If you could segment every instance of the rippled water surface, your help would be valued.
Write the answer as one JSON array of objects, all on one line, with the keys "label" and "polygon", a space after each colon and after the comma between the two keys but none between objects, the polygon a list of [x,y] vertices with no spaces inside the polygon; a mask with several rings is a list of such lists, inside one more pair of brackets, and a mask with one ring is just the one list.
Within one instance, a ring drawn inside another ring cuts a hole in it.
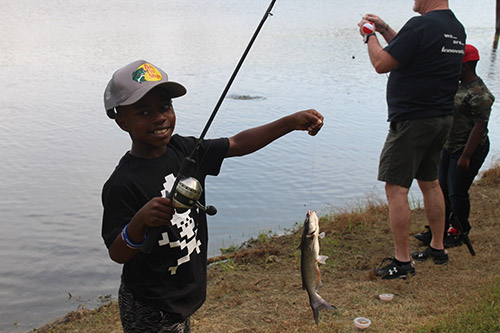
[{"label": "rippled water surface", "polygon": [[[150,1],[2,0],[0,4],[0,63],[3,73],[0,85],[0,187],[0,209],[2,228],[0,235],[0,331],[17,332],[40,326],[82,305],[95,307],[105,295],[116,297],[121,267],[110,260],[100,236],[101,214],[100,192],[102,185],[130,144],[129,137],[104,115],[102,91],[114,70],[141,57],[166,70],[171,79],[183,83],[189,94],[176,100],[177,132],[184,135],[199,135],[245,47],[269,3],[263,0],[243,1],[230,0]],[[217,255],[220,248],[238,244],[263,232],[283,232],[302,220],[308,208],[327,214],[332,208],[352,205],[370,195],[383,195],[382,185],[376,181],[378,156],[387,132],[385,97],[386,75],[377,75],[371,66],[356,25],[362,13],[373,12],[384,18],[397,30],[414,14],[411,10],[412,2],[398,0],[345,2],[336,0],[286,1],[279,0],[238,76],[207,137],[229,136],[249,127],[256,126],[302,109],[315,108],[325,115],[325,127],[314,139],[303,133],[292,133],[253,155],[225,161],[221,174],[207,182],[207,202],[218,207],[219,213],[210,219],[210,255]],[[466,27],[469,42],[477,46],[482,56],[478,71],[495,95],[500,98],[500,79],[497,55],[492,50],[495,16],[494,0],[457,1],[450,1],[456,14]],[[497,156],[500,145],[498,102],[494,107],[490,124],[492,148],[487,165]],[[420,201],[418,191],[412,190],[413,202]]]}]

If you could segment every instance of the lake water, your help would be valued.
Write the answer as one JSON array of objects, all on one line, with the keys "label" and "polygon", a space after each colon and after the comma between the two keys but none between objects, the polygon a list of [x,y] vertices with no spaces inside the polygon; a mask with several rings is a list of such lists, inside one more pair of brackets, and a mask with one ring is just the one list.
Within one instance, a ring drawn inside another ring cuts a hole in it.
[{"label": "lake water", "polygon": [[[82,305],[89,308],[99,305],[104,295],[116,297],[121,267],[110,260],[100,235],[102,209],[100,199],[102,185],[130,144],[129,137],[104,115],[102,98],[103,90],[114,70],[141,57],[166,70],[172,80],[183,83],[188,89],[187,95],[174,101],[177,114],[177,133],[198,136],[256,27],[269,4],[267,0],[240,1],[232,0],[151,1],[1,0],[0,5],[0,64],[4,74],[0,84],[0,187],[1,230],[0,235],[0,332],[22,332],[53,320]],[[227,98],[206,137],[228,136],[302,109],[315,108],[325,115],[325,126],[314,139],[303,132],[292,133],[253,155],[225,161],[220,175],[207,181],[207,202],[216,206],[220,213],[209,218],[210,256],[218,255],[220,248],[238,244],[263,232],[280,233],[302,221],[307,208],[327,213],[336,208],[357,205],[367,196],[383,195],[383,184],[376,181],[378,157],[387,132],[385,94],[386,75],[378,75],[372,68],[356,25],[362,13],[373,12],[384,18],[397,30],[412,16],[412,1],[390,0],[348,2],[336,0],[278,1],[229,93],[233,96],[253,96],[250,100]],[[495,0],[451,0],[451,6],[468,31],[468,41],[478,48],[482,57],[477,70],[495,95],[500,99],[500,78],[497,55],[493,50]],[[489,126],[492,149],[485,168],[498,156],[500,145],[500,109],[496,103]],[[412,188],[412,201],[418,204],[420,199],[418,190]]]}]

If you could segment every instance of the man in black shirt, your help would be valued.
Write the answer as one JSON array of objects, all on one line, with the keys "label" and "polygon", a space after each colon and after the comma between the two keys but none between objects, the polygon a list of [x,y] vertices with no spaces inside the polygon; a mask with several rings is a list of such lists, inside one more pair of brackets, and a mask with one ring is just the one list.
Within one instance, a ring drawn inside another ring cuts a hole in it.
[{"label": "man in black shirt", "polygon": [[[388,263],[375,270],[375,275],[384,279],[405,278],[410,274],[415,274],[412,259],[420,261],[432,258],[436,264],[448,263],[448,256],[443,246],[444,215],[445,209],[443,196],[437,178],[437,174],[441,150],[451,128],[453,109],[453,99],[457,89],[466,36],[463,26],[449,9],[448,0],[415,0],[413,10],[421,15],[410,19],[399,32],[395,32],[388,24],[376,15],[366,14],[358,25],[368,47],[369,58],[377,73],[390,73],[387,88],[388,120],[391,126],[380,159],[378,180],[386,182],[385,189],[389,206],[390,224],[394,240],[395,256]],[[413,179],[417,179],[422,194],[427,217],[433,236],[430,246],[424,252],[415,252],[410,256],[408,245],[410,218],[410,209],[407,195]],[[367,34],[360,28],[367,22],[372,22],[375,26],[375,30],[383,36],[389,46],[382,48],[374,32]]]}]

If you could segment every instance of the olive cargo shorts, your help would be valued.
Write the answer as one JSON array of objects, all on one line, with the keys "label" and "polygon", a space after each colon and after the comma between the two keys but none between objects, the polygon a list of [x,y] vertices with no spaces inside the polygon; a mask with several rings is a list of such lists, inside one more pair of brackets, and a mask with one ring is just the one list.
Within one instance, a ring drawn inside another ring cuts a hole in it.
[{"label": "olive cargo shorts", "polygon": [[408,188],[411,186],[413,179],[424,181],[433,181],[437,179],[439,165],[443,146],[450,132],[453,120],[453,115],[448,116],[399,121],[391,122],[389,132],[384,146],[380,156],[378,180]]}]

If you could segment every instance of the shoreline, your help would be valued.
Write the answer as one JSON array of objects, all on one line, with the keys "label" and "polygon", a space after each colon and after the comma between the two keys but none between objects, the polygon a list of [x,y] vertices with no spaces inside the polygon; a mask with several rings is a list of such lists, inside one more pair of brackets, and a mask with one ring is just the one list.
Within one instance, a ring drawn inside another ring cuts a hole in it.
[{"label": "shoreline", "polygon": [[[468,324],[457,319],[464,313],[469,314],[483,303],[486,309],[481,308],[481,316],[476,314],[474,318],[482,318],[482,313],[500,314],[500,308],[489,311],[488,304],[499,304],[500,295],[500,267],[487,266],[500,255],[500,240],[496,235],[497,223],[500,213],[500,166],[496,166],[485,171],[482,177],[471,187],[472,225],[471,240],[478,255],[472,257],[464,245],[449,249],[450,263],[440,266],[429,263],[416,263],[416,276],[406,280],[378,280],[369,274],[384,256],[390,256],[392,251],[391,235],[387,221],[387,205],[376,200],[367,203],[366,207],[340,212],[332,216],[321,216],[320,227],[326,236],[321,242],[321,253],[329,256],[327,264],[320,267],[323,283],[320,293],[323,298],[337,307],[337,311],[321,311],[319,328],[315,326],[305,292],[301,288],[299,267],[300,255],[297,251],[301,230],[263,240],[255,240],[248,248],[212,258],[208,272],[207,301],[192,317],[192,332],[270,332],[278,331],[301,332],[341,332],[353,330],[353,317],[361,315],[372,319],[371,332],[402,331],[426,332],[440,323],[458,326],[457,331],[463,330]],[[117,303],[113,301],[92,310],[82,308],[43,326],[32,332],[121,332]],[[425,211],[418,207],[412,210],[411,234],[421,231],[425,222]],[[381,303],[377,296],[382,293],[395,294],[393,302]],[[411,239],[410,248],[418,247],[418,241]],[[480,323],[469,318],[473,326]],[[454,286],[450,290],[442,286]],[[423,326],[429,329],[419,331]]]}]

